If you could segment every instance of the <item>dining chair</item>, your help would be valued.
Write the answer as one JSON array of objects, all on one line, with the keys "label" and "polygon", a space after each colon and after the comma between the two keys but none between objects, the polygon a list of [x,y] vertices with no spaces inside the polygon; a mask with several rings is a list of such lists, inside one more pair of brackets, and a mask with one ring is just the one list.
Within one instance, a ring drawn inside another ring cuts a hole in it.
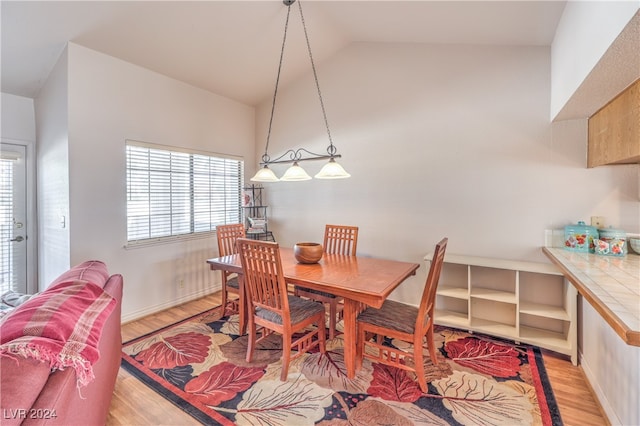
[{"label": "dining chair", "polygon": [[[289,294],[283,273],[278,243],[244,238],[238,238],[236,244],[241,260],[244,278],[243,285],[248,294],[248,341],[246,361],[251,362],[256,344],[275,332],[282,335],[283,346],[281,380],[286,381],[290,362],[317,346],[322,354],[326,352],[325,337],[325,311],[322,304]],[[256,326],[262,326],[262,335],[258,339],[256,335]],[[298,351],[295,355],[290,354],[292,350]],[[294,333],[303,333],[296,336],[294,341]]]},{"label": "dining chair", "polygon": [[[245,238],[245,226],[241,223],[236,224],[218,225],[216,229],[219,256],[226,256],[237,253],[236,244],[236,238]],[[226,308],[228,300],[228,293],[233,293],[237,295],[238,299],[230,301],[235,312],[239,310],[239,283],[237,275],[225,270],[222,271],[222,306]]]},{"label": "dining chair", "polygon": [[[427,392],[427,387],[423,359],[423,343],[425,336],[431,360],[434,365],[438,363],[436,356],[434,340],[434,311],[437,287],[446,249],[448,238],[443,238],[436,246],[422,296],[418,307],[390,300],[386,300],[380,309],[369,307],[359,314],[356,321],[357,335],[356,358],[359,366],[365,358],[415,373],[420,387],[423,392]],[[385,344],[385,337],[411,343],[412,347],[405,350]],[[413,358],[413,364],[407,363],[407,358]],[[370,340],[366,337],[375,335],[375,339]]]},{"label": "dining chair", "polygon": [[[326,224],[323,242],[323,249],[325,253],[334,254],[339,254],[351,256],[355,256],[356,253],[359,227],[354,226],[338,225],[334,225]],[[295,294],[299,296],[304,297],[329,305],[329,338],[334,339],[336,332],[336,327],[337,323],[342,317],[342,306],[343,298],[322,291],[296,286],[295,290]]]}]

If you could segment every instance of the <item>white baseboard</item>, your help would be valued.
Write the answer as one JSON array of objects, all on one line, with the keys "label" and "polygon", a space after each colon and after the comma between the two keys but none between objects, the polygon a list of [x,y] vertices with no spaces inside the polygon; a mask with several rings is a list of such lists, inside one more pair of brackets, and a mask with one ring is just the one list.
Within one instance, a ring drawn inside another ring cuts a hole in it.
[{"label": "white baseboard", "polygon": [[597,399],[601,406],[609,422],[613,426],[620,426],[622,424],[608,400],[606,395],[598,384],[597,380],[591,369],[584,359],[580,351],[579,357],[580,361],[580,365],[584,373],[589,384],[593,390]]},{"label": "white baseboard", "polygon": [[192,293],[162,304],[151,306],[145,308],[122,316],[121,319],[121,323],[124,324],[141,318],[185,303],[208,295],[216,292],[221,289],[220,285],[203,289],[195,293]]}]

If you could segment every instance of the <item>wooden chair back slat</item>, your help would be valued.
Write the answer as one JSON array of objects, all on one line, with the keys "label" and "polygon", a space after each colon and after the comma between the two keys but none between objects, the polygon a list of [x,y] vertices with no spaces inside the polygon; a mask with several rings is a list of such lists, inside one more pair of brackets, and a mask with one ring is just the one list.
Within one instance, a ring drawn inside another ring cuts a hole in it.
[{"label": "wooden chair back slat", "polygon": [[216,227],[216,231],[219,254],[221,256],[226,256],[237,253],[236,244],[236,238],[245,238],[245,229],[243,224],[239,223],[235,224],[219,225]]},{"label": "wooden chair back slat", "polygon": [[324,240],[323,242],[324,252],[330,254],[339,254],[355,256],[357,248],[358,232],[359,228],[355,226],[335,225],[331,225],[327,224],[325,228]]}]

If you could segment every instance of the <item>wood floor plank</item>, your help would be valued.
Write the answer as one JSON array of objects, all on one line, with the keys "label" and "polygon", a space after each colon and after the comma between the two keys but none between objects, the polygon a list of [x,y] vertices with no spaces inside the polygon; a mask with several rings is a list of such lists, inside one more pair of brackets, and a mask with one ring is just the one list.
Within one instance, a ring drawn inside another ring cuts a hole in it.
[{"label": "wood floor plank", "polygon": [[[170,402],[166,400],[126,371],[120,368],[107,422],[107,426],[133,425],[195,425],[200,424]],[[565,426],[595,426],[610,425],[599,404],[580,367],[574,365],[564,356],[545,351],[543,357],[548,376]],[[128,341],[219,305],[221,301],[219,292],[200,299],[122,325],[123,341]]]},{"label": "wood floor plank", "polygon": [[573,365],[567,357],[544,350],[543,357],[547,373],[565,426],[577,425],[584,426],[606,426],[610,425],[592,389],[587,380],[581,367]]}]

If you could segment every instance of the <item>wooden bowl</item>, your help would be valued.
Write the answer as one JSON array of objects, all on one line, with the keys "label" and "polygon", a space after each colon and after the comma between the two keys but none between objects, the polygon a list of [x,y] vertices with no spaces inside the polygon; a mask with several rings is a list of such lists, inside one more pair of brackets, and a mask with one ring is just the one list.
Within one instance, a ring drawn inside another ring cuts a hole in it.
[{"label": "wooden bowl", "polygon": [[294,256],[299,263],[307,264],[311,264],[316,263],[322,258],[323,253],[323,249],[322,245],[318,243],[308,242],[302,242],[294,245]]}]

